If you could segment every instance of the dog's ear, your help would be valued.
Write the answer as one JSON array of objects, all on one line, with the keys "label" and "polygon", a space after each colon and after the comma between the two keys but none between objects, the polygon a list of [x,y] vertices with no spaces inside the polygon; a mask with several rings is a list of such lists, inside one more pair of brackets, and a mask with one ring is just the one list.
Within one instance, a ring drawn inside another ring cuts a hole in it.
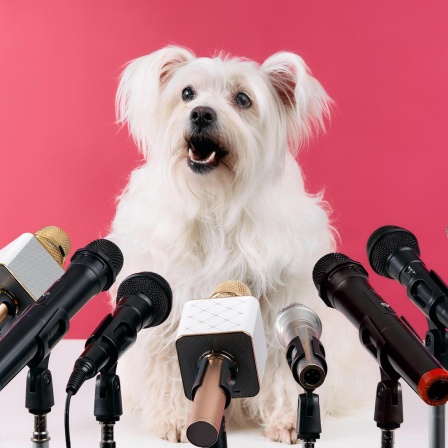
[{"label": "dog's ear", "polygon": [[325,131],[325,119],[329,117],[330,107],[332,101],[318,81],[312,76],[310,71],[301,57],[295,54],[287,52],[279,52],[270,57],[262,64],[261,69],[268,77],[287,113],[289,124],[288,122],[289,139],[293,153],[304,142],[308,140],[314,132]]},{"label": "dog's ear", "polygon": [[161,92],[166,84],[178,68],[195,57],[189,50],[174,46],[169,46],[155,52],[131,61],[126,67],[121,76],[116,98],[116,114],[118,123],[122,125],[128,124],[130,132],[139,147],[145,158],[147,158],[151,149],[157,126],[158,109]]}]

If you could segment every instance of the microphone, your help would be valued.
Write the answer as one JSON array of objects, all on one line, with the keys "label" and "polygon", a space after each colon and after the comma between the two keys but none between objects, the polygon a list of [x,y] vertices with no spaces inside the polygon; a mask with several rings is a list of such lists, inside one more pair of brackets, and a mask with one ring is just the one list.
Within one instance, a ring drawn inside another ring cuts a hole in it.
[{"label": "microphone", "polygon": [[15,320],[28,306],[32,304],[64,273],[63,264],[71,248],[70,239],[64,230],[55,226],[48,226],[35,233],[24,233],[0,250],[0,334],[5,333]]},{"label": "microphone", "polygon": [[32,366],[37,365],[44,359],[67,332],[69,328],[69,320],[94,296],[100,292],[108,290],[115,280],[123,265],[123,257],[119,248],[113,242],[103,239],[92,241],[86,247],[76,251],[65,273],[33,304],[23,313],[0,341],[0,390],[4,388],[22,369],[26,365]]},{"label": "microphone", "polygon": [[392,379],[400,375],[425,403],[435,406],[445,403],[448,399],[448,372],[444,370],[438,361],[424,348],[420,339],[411,329],[373,289],[368,281],[368,275],[361,264],[340,253],[331,253],[321,258],[316,264],[313,270],[313,280],[320,296],[327,306],[334,308],[343,313],[359,331],[360,339],[362,344],[376,360],[383,371]]},{"label": "microphone", "polygon": [[319,340],[322,333],[322,325],[318,316],[313,310],[302,304],[297,303],[293,303],[282,309],[278,314],[275,323],[275,335],[278,342],[287,350],[286,357],[290,368],[296,381],[305,389],[310,390],[314,390],[324,382],[327,370],[327,365],[325,359],[325,352],[323,347]]},{"label": "microphone", "polygon": [[372,233],[368,240],[367,247],[367,253],[370,265],[375,272],[385,277],[395,279],[407,288],[407,295],[416,306],[440,329],[446,329],[448,325],[448,287],[434,271],[428,271],[420,256],[420,250],[416,237],[408,230],[395,226],[383,226]]},{"label": "microphone", "polygon": [[170,313],[172,305],[172,292],[170,286],[164,278],[157,274],[149,272],[142,272],[127,277],[120,285],[117,292],[117,305],[112,314],[107,315],[95,330],[92,336],[87,340],[85,350],[75,363],[74,369],[66,387],[66,392],[72,391],[72,395],[76,394],[84,381],[93,377],[100,371],[108,372],[117,362],[123,353],[135,343],[138,333],[141,329],[157,326],[164,322]]},{"label": "microphone", "polygon": [[225,408],[230,404],[231,398],[254,397],[259,391],[263,376],[267,353],[263,324],[258,300],[251,296],[249,288],[241,282],[228,281],[218,285],[208,299],[197,299],[188,301],[184,306],[176,338],[176,347],[185,395],[193,402],[186,434],[189,441],[196,446],[205,447],[213,445],[218,439]]}]

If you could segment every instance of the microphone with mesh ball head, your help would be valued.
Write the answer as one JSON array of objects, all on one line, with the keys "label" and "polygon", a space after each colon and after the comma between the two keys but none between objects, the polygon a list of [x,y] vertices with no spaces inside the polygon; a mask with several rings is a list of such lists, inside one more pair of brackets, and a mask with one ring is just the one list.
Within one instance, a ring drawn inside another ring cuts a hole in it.
[{"label": "microphone with mesh ball head", "polygon": [[80,249],[74,254],[66,271],[41,297],[24,311],[14,324],[0,341],[0,391],[27,365],[37,365],[48,356],[51,351],[69,330],[69,321],[90,299],[102,291],[106,291],[113,283],[123,264],[123,257],[119,248],[113,242],[104,239],[93,241],[84,248]]},{"label": "microphone with mesh ball head", "polygon": [[388,225],[378,229],[369,237],[367,245],[367,254],[372,269],[379,275],[399,281],[407,290],[407,295],[416,306],[439,328],[448,328],[448,287],[434,271],[429,271],[420,257],[420,249],[417,239],[410,231],[396,226]]},{"label": "microphone with mesh ball head", "polygon": [[[405,287],[409,298],[426,316],[429,328],[425,338],[425,345],[432,355],[447,369],[448,365],[448,335],[447,331],[448,321],[448,287],[438,275],[432,270],[428,270],[420,257],[420,249],[416,236],[409,231],[398,226],[388,225],[375,230],[369,238],[367,244],[367,254],[372,269],[380,275],[397,280]],[[435,448],[445,447],[445,405],[429,408],[429,448]]]},{"label": "microphone with mesh ball head", "polygon": [[66,392],[71,391],[73,395],[77,393],[84,381],[93,377],[100,371],[106,372],[116,364],[118,360],[135,342],[137,338],[137,334],[141,329],[158,326],[166,320],[171,310],[172,304],[172,291],[166,280],[159,275],[151,272],[141,272],[127,277],[120,285],[117,292],[116,307],[112,314],[107,315],[94,331],[92,335],[87,339],[85,349],[76,362],[72,373],[67,385]]},{"label": "microphone with mesh ball head", "polygon": [[71,396],[76,394],[84,382],[98,374],[96,380],[94,414],[101,427],[101,437],[100,448],[110,448],[115,447],[114,436],[114,423],[120,419],[122,413],[121,390],[119,378],[115,373],[118,360],[136,341],[138,332],[142,329],[158,326],[164,322],[170,314],[172,306],[172,291],[166,280],[159,275],[151,272],[141,272],[127,277],[120,285],[117,292],[116,307],[112,314],[107,315],[94,331],[92,336],[86,341],[85,349],[75,363],[74,368],[66,387],[67,392],[65,418],[65,427],[66,445],[70,447],[69,410]]},{"label": "microphone with mesh ball head", "polygon": [[425,403],[433,406],[445,403],[448,399],[448,373],[441,365],[423,346],[420,339],[407,323],[397,316],[393,309],[374,291],[369,282],[367,273],[361,264],[340,253],[332,253],[321,258],[316,264],[313,271],[313,280],[320,296],[327,306],[334,308],[343,313],[359,331],[361,344],[367,349],[387,375],[392,378],[400,375]]}]

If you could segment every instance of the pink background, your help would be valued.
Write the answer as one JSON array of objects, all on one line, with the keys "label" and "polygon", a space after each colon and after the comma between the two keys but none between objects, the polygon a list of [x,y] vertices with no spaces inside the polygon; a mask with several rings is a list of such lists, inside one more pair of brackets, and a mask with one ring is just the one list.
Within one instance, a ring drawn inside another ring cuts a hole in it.
[{"label": "pink background", "polygon": [[[114,122],[114,97],[119,74],[127,61],[173,43],[191,48],[197,55],[208,56],[220,50],[261,61],[278,50],[288,50],[301,54],[336,103],[329,132],[299,155],[309,190],[315,193],[325,188],[326,198],[334,209],[333,218],[341,236],[340,251],[361,262],[370,271],[364,247],[371,232],[381,225],[392,224],[403,226],[417,235],[425,262],[444,278],[448,278],[447,202],[448,54],[448,5],[447,1],[329,0],[268,2],[252,1],[156,1],[140,0],[62,1],[1,0],[0,5],[0,130],[2,220],[0,238],[0,248],[24,232],[34,232],[45,225],[57,225],[68,231],[75,249],[105,235],[114,212],[116,196],[125,185],[131,169],[139,163],[140,156],[125,130],[120,131]],[[372,273],[371,280],[375,289],[424,334],[425,318],[407,298],[403,286]],[[106,294],[102,294],[90,301],[73,321],[69,337],[85,339],[108,310]]]}]

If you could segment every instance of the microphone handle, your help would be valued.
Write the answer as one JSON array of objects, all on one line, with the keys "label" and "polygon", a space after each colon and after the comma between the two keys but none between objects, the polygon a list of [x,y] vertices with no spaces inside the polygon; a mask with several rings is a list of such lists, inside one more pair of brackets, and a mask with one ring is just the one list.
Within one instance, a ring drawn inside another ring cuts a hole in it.
[{"label": "microphone handle", "polygon": [[[55,282],[52,287],[27,309],[23,313],[0,341],[0,390],[4,388],[27,364],[32,363],[39,364],[68,331],[69,327],[69,321],[90,299],[101,291],[101,283],[96,272],[90,266],[74,261],[60,279]],[[94,269],[101,268],[99,261],[96,257],[89,257]]]},{"label": "microphone handle", "polygon": [[433,271],[429,271],[418,255],[410,249],[397,251],[390,260],[389,267],[390,275],[406,287],[407,295],[411,300],[425,315],[429,319],[438,327],[448,328],[448,287],[438,275]]},{"label": "microphone handle", "polygon": [[427,352],[422,343],[404,321],[398,317],[394,311],[371,287],[364,275],[355,275],[352,268],[343,268],[333,274],[333,285],[337,284],[331,293],[334,307],[345,314],[356,328],[358,328],[361,342],[377,361],[388,376],[393,377],[398,373],[427,404],[434,404],[433,400],[428,396],[430,385],[441,372],[442,366]]},{"label": "microphone handle", "polygon": [[219,436],[222,426],[225,409],[230,402],[231,392],[234,380],[234,364],[232,360],[226,356],[220,353],[211,353],[200,360],[196,381],[193,387],[193,403],[188,422],[186,434],[189,441],[193,444],[199,447],[210,447],[218,441]]}]

